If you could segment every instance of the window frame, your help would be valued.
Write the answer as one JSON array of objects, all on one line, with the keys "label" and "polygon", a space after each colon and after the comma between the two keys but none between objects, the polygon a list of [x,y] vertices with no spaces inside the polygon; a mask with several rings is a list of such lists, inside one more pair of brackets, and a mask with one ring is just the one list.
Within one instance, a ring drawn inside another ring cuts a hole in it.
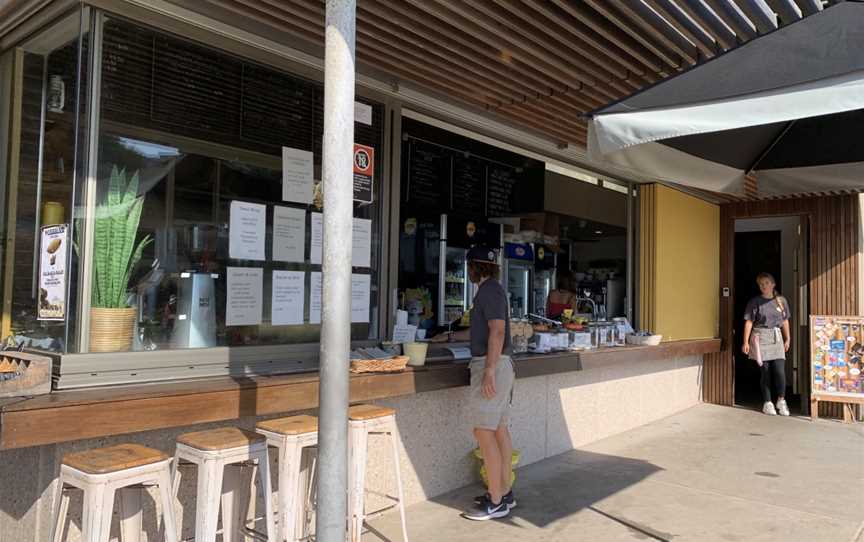
[{"label": "window frame", "polygon": [[[136,351],[109,353],[65,353],[55,355],[55,389],[73,389],[122,384],[172,381],[220,376],[243,377],[314,371],[318,368],[319,342],[280,345],[229,346],[144,352]],[[117,124],[100,119],[103,26],[106,19],[114,17],[193,40],[209,48],[322,84],[323,72],[268,51],[248,46],[184,22],[138,8],[120,13],[94,6],[91,11],[88,57],[81,60],[89,65],[87,84],[86,103],[80,105],[86,113],[87,128],[83,144],[83,175],[77,186],[82,188],[80,198],[83,207],[91,211],[95,206],[97,179],[99,134],[107,127]],[[392,119],[393,98],[365,89],[357,92],[357,97],[376,102],[383,107],[382,146],[382,178],[375,181],[380,187],[380,225],[381,247],[379,258],[372,263],[377,272],[377,315],[370,323],[380,339],[385,337],[391,310],[388,293],[389,269],[397,260],[387,248],[390,242],[390,196]],[[84,240],[78,269],[78,293],[75,303],[76,314],[81,315],[89,311],[92,285],[93,213],[88,211],[84,217]],[[71,318],[67,322],[69,335],[74,335],[74,343],[79,351],[86,351],[89,338],[89,319],[85,317]],[[226,146],[171,134],[172,139],[188,141],[192,145],[224,152]],[[354,340],[352,346],[373,346],[378,340]],[[149,129],[123,125],[145,137]],[[253,156],[255,151],[244,151]]]}]

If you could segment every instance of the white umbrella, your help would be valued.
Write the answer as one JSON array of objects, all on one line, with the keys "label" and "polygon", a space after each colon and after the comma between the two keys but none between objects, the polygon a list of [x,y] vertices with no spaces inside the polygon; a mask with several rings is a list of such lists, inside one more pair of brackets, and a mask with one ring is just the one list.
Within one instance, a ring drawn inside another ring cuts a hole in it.
[{"label": "white umbrella", "polygon": [[658,179],[713,191],[743,194],[745,175],[755,173],[761,194],[783,194],[846,189],[864,190],[864,3],[855,0],[839,4],[749,42],[707,62],[593,113],[589,122],[588,155]]}]

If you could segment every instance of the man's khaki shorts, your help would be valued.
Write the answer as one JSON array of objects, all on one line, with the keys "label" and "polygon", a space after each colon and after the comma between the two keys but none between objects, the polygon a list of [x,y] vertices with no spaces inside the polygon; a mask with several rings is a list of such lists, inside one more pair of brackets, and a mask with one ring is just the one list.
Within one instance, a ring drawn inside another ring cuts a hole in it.
[{"label": "man's khaki shorts", "polygon": [[473,358],[469,365],[470,371],[470,392],[468,414],[474,428],[497,430],[500,425],[505,425],[509,423],[515,377],[515,372],[512,360],[509,356],[502,355],[496,367],[495,378],[496,395],[491,400],[484,397],[481,389],[485,365],[485,357]]}]

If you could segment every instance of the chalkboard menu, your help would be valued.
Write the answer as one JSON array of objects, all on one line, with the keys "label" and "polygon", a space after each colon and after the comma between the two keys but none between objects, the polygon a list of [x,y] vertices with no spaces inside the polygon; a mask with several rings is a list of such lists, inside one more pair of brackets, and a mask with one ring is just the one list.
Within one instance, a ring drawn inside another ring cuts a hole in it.
[{"label": "chalkboard menu", "polygon": [[475,158],[456,155],[453,159],[453,171],[451,187],[451,209],[455,212],[474,217],[485,216],[485,191],[487,166]]},{"label": "chalkboard menu", "polygon": [[511,215],[514,211],[514,190],[518,181],[517,174],[517,169],[499,165],[494,165],[489,168],[487,191],[487,215],[493,217]]},{"label": "chalkboard menu", "polygon": [[252,64],[243,66],[242,122],[240,127],[242,139],[270,144],[277,140],[284,146],[308,150],[312,148],[314,128],[313,116],[308,113],[314,108],[314,88],[311,84],[286,74]]},{"label": "chalkboard menu", "polygon": [[411,141],[408,146],[409,157],[408,164],[407,191],[405,200],[413,205],[433,207],[440,210],[448,210],[450,206],[451,157],[445,148],[421,141]]}]

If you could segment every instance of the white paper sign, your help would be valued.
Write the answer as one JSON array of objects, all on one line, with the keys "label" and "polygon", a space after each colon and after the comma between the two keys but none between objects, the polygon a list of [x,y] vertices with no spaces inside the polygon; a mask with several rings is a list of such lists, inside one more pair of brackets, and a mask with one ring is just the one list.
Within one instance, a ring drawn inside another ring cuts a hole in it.
[{"label": "white paper sign", "polygon": [[313,152],[287,147],[282,147],[282,200],[286,201],[309,204],[313,201]]},{"label": "white paper sign", "polygon": [[278,271],[273,271],[272,282],[271,325],[275,326],[282,325],[298,325],[303,323],[305,290],[305,273],[298,271]]},{"label": "white paper sign", "polygon": [[393,332],[393,342],[398,344],[415,342],[416,336],[417,326],[409,325],[402,326],[396,325]]},{"label": "white paper sign", "polygon": [[368,268],[371,267],[372,222],[372,219],[354,218],[353,225],[352,252],[352,266]]},{"label": "white paper sign", "polygon": [[323,214],[313,212],[311,216],[311,228],[310,251],[310,262],[313,264],[322,264],[323,240]]},{"label": "white paper sign", "polygon": [[[371,267],[372,222],[370,219],[354,218],[352,236],[352,267]],[[323,247],[323,213],[312,213],[311,230],[310,263],[315,264],[321,264]]]},{"label": "white paper sign", "polygon": [[371,105],[370,105],[355,101],[354,106],[354,114],[355,122],[367,125],[372,125],[372,116],[373,110]]},{"label": "white paper sign", "polygon": [[305,210],[292,207],[275,206],[273,216],[273,237],[272,256],[274,261],[295,262],[303,262],[305,255]]},{"label": "white paper sign", "polygon": [[322,300],[322,276],[321,272],[310,272],[310,287],[309,322],[311,324],[321,324]]},{"label": "white paper sign", "polygon": [[39,276],[39,294],[37,320],[65,320],[66,313],[67,258],[69,245],[68,238],[68,225],[64,224],[45,226],[41,228]]},{"label": "white paper sign", "polygon": [[231,259],[252,260],[265,260],[265,249],[266,205],[237,201],[232,201],[230,207],[229,236],[229,255]]},{"label": "white paper sign", "polygon": [[351,323],[368,323],[370,315],[369,313],[370,305],[371,279],[371,275],[365,274],[352,274],[351,309]]},{"label": "white paper sign", "polygon": [[[371,275],[352,274],[351,309],[351,323],[369,323],[369,318],[371,283]],[[311,272],[310,277],[310,311],[309,322],[313,324],[319,324],[321,321],[322,299],[322,277],[320,272]]]},{"label": "white paper sign", "polygon": [[259,325],[262,320],[262,314],[263,268],[227,267],[227,307],[226,326]]}]

